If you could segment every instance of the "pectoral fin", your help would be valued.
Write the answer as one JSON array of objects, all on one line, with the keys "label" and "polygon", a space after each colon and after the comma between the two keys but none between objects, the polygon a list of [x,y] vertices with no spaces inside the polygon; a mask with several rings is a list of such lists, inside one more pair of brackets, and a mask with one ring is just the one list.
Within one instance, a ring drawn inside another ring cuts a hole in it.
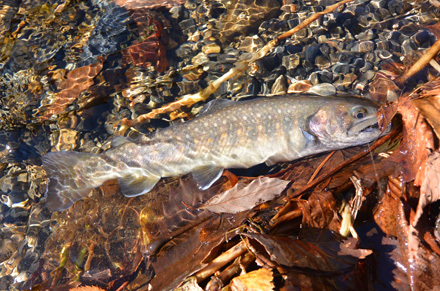
[{"label": "pectoral fin", "polygon": [[199,189],[204,190],[208,189],[222,174],[223,172],[223,168],[221,168],[213,166],[205,166],[203,167],[197,168],[193,173],[192,171],[192,175],[196,182],[199,188]]},{"label": "pectoral fin", "polygon": [[118,179],[119,184],[122,192],[126,197],[133,197],[141,195],[146,193],[150,191],[161,178],[157,176],[147,176],[131,174]]},{"label": "pectoral fin", "polygon": [[306,147],[310,147],[311,146],[316,145],[317,141],[315,136],[311,134],[302,128],[300,128],[301,132],[303,135],[305,139],[306,143]]}]

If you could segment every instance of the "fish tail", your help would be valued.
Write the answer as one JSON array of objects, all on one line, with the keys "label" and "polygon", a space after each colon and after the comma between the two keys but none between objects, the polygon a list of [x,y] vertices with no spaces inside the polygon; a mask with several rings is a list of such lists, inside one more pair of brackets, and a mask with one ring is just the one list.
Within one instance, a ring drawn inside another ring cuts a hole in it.
[{"label": "fish tail", "polygon": [[94,154],[75,152],[59,151],[61,152],[51,152],[42,157],[43,167],[47,174],[48,180],[48,184],[46,190],[46,206],[53,211],[58,211],[66,209],[79,200],[88,196],[91,190],[101,185],[108,180],[117,177],[117,171],[98,155]]}]

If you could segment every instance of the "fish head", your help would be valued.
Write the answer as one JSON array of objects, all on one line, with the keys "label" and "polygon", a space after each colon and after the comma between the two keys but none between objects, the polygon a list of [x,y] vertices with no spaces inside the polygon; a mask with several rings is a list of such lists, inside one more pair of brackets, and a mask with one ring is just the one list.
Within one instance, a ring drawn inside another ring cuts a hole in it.
[{"label": "fish head", "polygon": [[380,136],[382,132],[379,128],[376,113],[378,108],[372,101],[355,98],[349,98],[349,100],[344,100],[337,98],[325,103],[308,119],[310,131],[319,139],[320,143],[331,149],[343,148],[358,145],[365,144],[374,140]]}]

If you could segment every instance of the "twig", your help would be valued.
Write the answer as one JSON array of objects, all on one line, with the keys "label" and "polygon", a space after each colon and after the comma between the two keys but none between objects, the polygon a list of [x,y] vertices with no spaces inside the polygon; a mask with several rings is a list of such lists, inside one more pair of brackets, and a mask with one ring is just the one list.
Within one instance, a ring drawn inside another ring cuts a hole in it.
[{"label": "twig", "polygon": [[184,106],[190,106],[200,101],[206,100],[210,95],[217,91],[222,83],[234,77],[238,77],[248,69],[250,64],[266,56],[271,49],[278,45],[279,42],[291,36],[322,16],[335,10],[345,4],[354,0],[344,0],[328,7],[323,11],[314,14],[292,29],[277,37],[269,42],[262,48],[252,55],[252,57],[248,60],[238,61],[235,67],[231,69],[225,74],[216,80],[210,83],[207,88],[195,94],[190,94],[182,96],[179,100],[170,103],[160,108],[154,109],[150,112],[139,116],[133,120],[123,119],[118,133],[124,133],[128,128],[150,119],[156,118],[158,115],[174,111]]},{"label": "twig", "polygon": [[320,12],[318,12],[309,17],[292,29],[277,37],[278,40],[286,39],[286,38],[290,37],[297,32],[306,27],[314,21],[321,17],[322,16],[331,12],[332,12],[341,6],[353,1],[354,0],[344,0],[329,6],[324,10]]},{"label": "twig", "polygon": [[233,260],[247,251],[246,245],[241,240],[239,243],[216,258],[204,268],[195,274],[197,282],[201,282],[209,276],[213,274],[225,265]]},{"label": "twig", "polygon": [[396,83],[401,86],[405,84],[407,80],[418,72],[430,62],[440,50],[440,39],[439,39],[430,47],[414,65],[400,77],[396,80]]},{"label": "twig", "polygon": [[316,169],[312,175],[307,183],[308,184],[312,182],[315,178],[319,172],[328,161],[333,155],[336,151],[333,151],[329,154],[328,154],[326,158],[320,164]]}]

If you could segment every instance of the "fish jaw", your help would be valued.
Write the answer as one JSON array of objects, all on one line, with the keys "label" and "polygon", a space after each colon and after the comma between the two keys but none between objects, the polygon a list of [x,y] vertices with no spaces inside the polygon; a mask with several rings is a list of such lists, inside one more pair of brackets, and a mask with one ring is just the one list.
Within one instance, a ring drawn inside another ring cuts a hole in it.
[{"label": "fish jaw", "polygon": [[379,129],[377,115],[376,117],[377,107],[373,103],[367,100],[359,100],[359,103],[347,102],[343,102],[322,106],[316,113],[309,117],[309,130],[316,136],[320,143],[329,149],[334,149],[347,147],[365,144],[371,142],[384,133]]}]

